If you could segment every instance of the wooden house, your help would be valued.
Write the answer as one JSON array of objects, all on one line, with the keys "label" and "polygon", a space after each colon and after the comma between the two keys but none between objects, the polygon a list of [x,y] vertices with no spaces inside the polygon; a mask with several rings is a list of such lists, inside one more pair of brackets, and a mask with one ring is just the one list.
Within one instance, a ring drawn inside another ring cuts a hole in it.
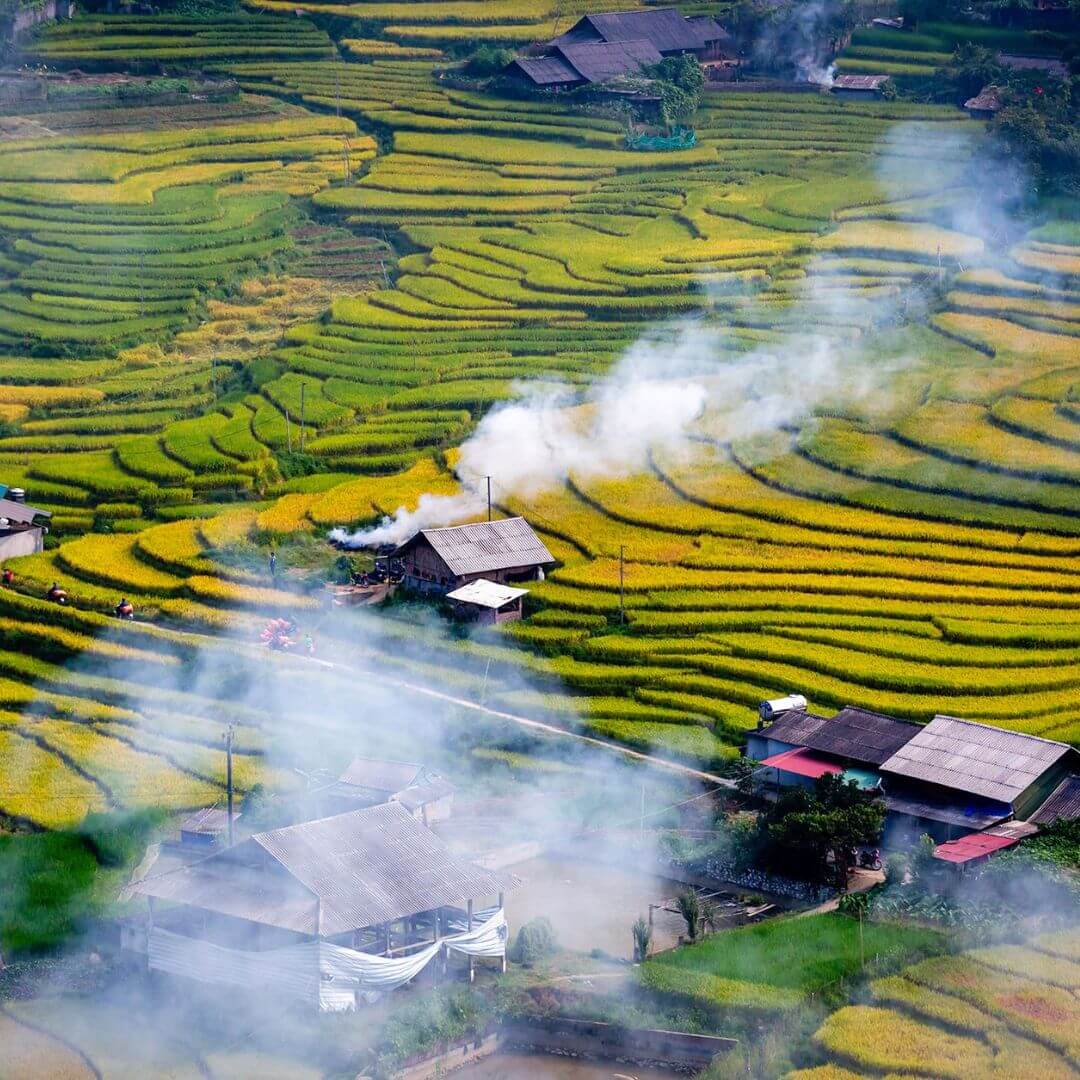
[{"label": "wooden house", "polygon": [[456,616],[462,620],[476,622],[483,625],[492,625],[504,622],[521,620],[523,612],[523,598],[528,594],[528,590],[500,584],[481,577],[446,595],[454,606]]},{"label": "wooden house", "polygon": [[481,578],[500,584],[542,580],[545,569],[555,564],[554,558],[524,519],[516,517],[444,528],[422,530],[396,549],[392,556],[402,562],[405,588],[423,593],[444,595]]}]

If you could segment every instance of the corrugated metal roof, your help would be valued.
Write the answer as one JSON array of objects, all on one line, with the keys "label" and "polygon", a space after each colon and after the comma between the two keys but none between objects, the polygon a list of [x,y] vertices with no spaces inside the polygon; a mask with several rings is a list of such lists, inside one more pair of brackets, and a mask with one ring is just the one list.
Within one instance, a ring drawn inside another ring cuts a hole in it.
[{"label": "corrugated metal roof", "polygon": [[428,782],[410,787],[396,793],[392,798],[408,810],[414,810],[438,801],[454,794],[455,788],[447,781],[439,777]]},{"label": "corrugated metal roof", "polygon": [[[185,868],[142,880],[136,892],[307,934],[320,934],[327,937],[396,920],[439,907],[457,905],[514,888],[518,879],[486,870],[456,857],[436,835],[396,802],[257,834],[241,844]],[[257,866],[260,849],[273,861]]]},{"label": "corrugated metal roof", "polygon": [[877,766],[884,762],[921,730],[918,725],[852,706],[847,706],[830,719],[799,710],[791,710],[780,714],[776,721],[755,734],[779,741],[805,746],[818,751]]},{"label": "corrugated metal roof", "polygon": [[804,748],[800,748],[783,752],[764,759],[761,764],[781,771],[817,779],[827,774],[840,774],[843,770],[841,766],[821,758]]},{"label": "corrugated metal roof", "polygon": [[997,88],[993,86],[987,86],[982,89],[979,94],[965,101],[964,108],[969,110],[995,112],[1000,110],[1003,106],[1003,101]]},{"label": "corrugated metal roof", "polygon": [[887,812],[904,815],[923,820],[933,821],[975,829],[984,828],[1008,818],[1012,811],[1006,806],[993,806],[989,804],[959,797],[954,800],[938,799],[904,793],[885,792],[884,799]]},{"label": "corrugated metal roof", "polygon": [[877,91],[888,80],[889,76],[884,74],[878,75],[839,75],[833,78],[832,89],[837,90],[856,90]]},{"label": "corrugated metal roof", "polygon": [[590,83],[601,83],[619,76],[638,74],[644,67],[661,62],[663,56],[649,40],[625,40],[627,41],[570,43],[558,45],[558,52]]},{"label": "corrugated metal roof", "polygon": [[550,564],[556,561],[523,517],[515,517],[444,528],[423,530],[397,549],[395,554],[400,555],[421,538],[431,545],[455,576]]},{"label": "corrugated metal roof", "polygon": [[510,602],[528,594],[529,590],[512,587],[481,578],[472,581],[460,588],[447,594],[448,599],[492,609],[497,609]]},{"label": "corrugated metal roof", "polygon": [[360,757],[355,757],[339,778],[339,783],[391,794],[399,791],[414,784],[423,772],[423,766],[418,764]]},{"label": "corrugated metal roof", "polygon": [[51,512],[17,501],[4,498],[0,498],[0,518],[6,518],[10,521],[21,525],[32,524],[36,516],[48,519],[52,516]]},{"label": "corrugated metal roof", "polygon": [[1055,76],[1063,78],[1068,74],[1068,67],[1062,60],[1054,58],[1015,54],[999,53],[997,58],[999,63],[1013,70],[1031,70],[1042,71]]},{"label": "corrugated metal roof", "polygon": [[509,68],[517,68],[522,72],[534,83],[541,86],[555,85],[579,82],[582,76],[561,57],[557,55],[538,57],[520,57],[510,64]]},{"label": "corrugated metal roof", "polygon": [[[184,832],[195,833],[214,834],[226,831],[228,827],[228,810],[209,806],[193,813],[181,821],[180,830]],[[234,822],[239,819],[240,814],[234,811],[233,818]]]},{"label": "corrugated metal roof", "polygon": [[709,35],[717,24],[707,25],[687,20],[676,8],[658,8],[649,10],[634,10],[586,15],[565,34],[555,39],[552,44],[560,45],[569,42],[595,39],[610,42],[646,40],[662,53],[704,48],[711,39]]},{"label": "corrugated metal roof", "polygon": [[1016,843],[1018,839],[984,833],[975,833],[937,846],[933,853],[934,858],[956,864],[962,864],[988,855],[998,850],[1011,846]]},{"label": "corrugated metal roof", "polygon": [[1068,745],[960,719],[938,715],[880,766],[882,771],[977,795],[1003,803],[1011,804],[1061,758],[1073,752]]},{"label": "corrugated metal roof", "polygon": [[321,933],[327,936],[396,920],[431,909],[494,895],[513,886],[513,881],[456,858],[440,839],[397,803],[386,804],[268,832],[252,837],[292,876],[321,898]]},{"label": "corrugated metal roof", "polygon": [[1028,820],[1038,825],[1049,825],[1059,820],[1071,821],[1080,818],[1080,776],[1072,775],[1064,780]]}]

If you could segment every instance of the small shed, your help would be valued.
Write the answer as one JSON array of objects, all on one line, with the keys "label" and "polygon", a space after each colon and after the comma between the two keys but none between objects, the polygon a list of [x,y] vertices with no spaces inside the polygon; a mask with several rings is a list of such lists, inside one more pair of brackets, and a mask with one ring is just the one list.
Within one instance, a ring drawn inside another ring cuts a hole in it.
[{"label": "small shed", "polygon": [[442,528],[421,530],[392,553],[402,563],[405,587],[417,592],[444,595],[480,578],[503,584],[542,580],[545,568],[554,565],[554,558],[527,522],[520,517]]},{"label": "small shed", "polygon": [[[180,827],[180,840],[183,845],[193,848],[216,848],[227,838],[229,823],[227,810],[215,807],[208,807],[197,811],[182,820]],[[239,812],[234,812],[233,817],[234,825],[240,816]]]},{"label": "small shed", "polygon": [[43,540],[47,527],[45,523],[52,517],[51,512],[28,505],[25,501],[25,493],[19,488],[4,488],[0,486],[3,495],[0,499],[0,562],[21,556],[39,553],[43,550]]},{"label": "small shed", "polygon": [[457,616],[465,620],[491,625],[504,622],[520,620],[523,612],[523,599],[530,590],[501,584],[482,578],[470,582],[466,585],[447,594],[447,599],[452,602]]},{"label": "small shed", "polygon": [[995,86],[990,85],[985,87],[975,96],[966,100],[964,104],[964,108],[972,118],[989,120],[999,111],[1003,108],[1004,104],[999,89]]},{"label": "small shed", "polygon": [[889,78],[888,74],[864,75],[852,75],[842,74],[834,77],[831,88],[832,92],[839,97],[862,98],[879,98],[882,94],[885,85]]},{"label": "small shed", "polygon": [[452,812],[455,789],[452,784],[441,778],[437,777],[428,781],[411,786],[394,794],[390,800],[401,805],[417,820],[428,826],[448,820]]}]

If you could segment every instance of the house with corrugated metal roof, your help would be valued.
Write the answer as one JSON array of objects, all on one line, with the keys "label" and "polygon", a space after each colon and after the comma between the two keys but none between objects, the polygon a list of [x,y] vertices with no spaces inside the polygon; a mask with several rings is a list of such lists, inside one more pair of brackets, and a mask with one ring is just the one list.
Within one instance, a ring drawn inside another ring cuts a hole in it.
[{"label": "house with corrugated metal roof", "polygon": [[451,527],[421,530],[394,551],[393,557],[402,561],[405,588],[424,593],[444,595],[481,578],[500,584],[518,583],[542,579],[546,569],[554,565],[555,559],[527,522],[521,516]]},{"label": "house with corrugated metal roof", "polygon": [[535,47],[532,54],[519,57],[505,69],[504,74],[538,89],[569,89],[589,84],[598,84],[622,77],[639,75],[644,68],[660,62],[664,57],[691,54],[708,66],[712,63],[736,63],[738,56],[732,37],[718,22],[707,16],[687,18],[673,7],[584,15],[569,30],[548,42]]},{"label": "house with corrugated metal roof", "polygon": [[415,978],[433,959],[449,950],[467,957],[470,974],[475,956],[504,957],[507,932],[502,910],[504,893],[518,884],[517,880],[459,858],[400,802],[389,803],[257,834],[197,862],[146,875],[130,892],[149,901],[145,948],[149,969],[213,984],[278,991],[329,1012],[352,1008],[373,995]]},{"label": "house with corrugated metal roof", "polygon": [[355,757],[337,780],[319,792],[319,803],[327,813],[345,812],[394,801],[403,806],[418,820],[428,825],[447,819],[451,814],[455,790],[451,784],[421,764],[362,757]]},{"label": "house with corrugated metal roof", "polygon": [[886,808],[886,844],[898,847],[926,833],[940,841],[1030,818],[1058,793],[1066,813],[1070,796],[1069,778],[1077,772],[1078,754],[1070,745],[965,720],[940,715],[924,726],[848,705],[833,717],[820,716],[798,707],[775,712],[770,723],[761,722],[747,737],[746,755],[760,762],[758,780],[765,791],[793,785],[810,786],[824,774],[840,775],[881,792]]},{"label": "house with corrugated metal roof", "polygon": [[24,491],[19,488],[10,488],[0,485],[0,553],[0,562],[21,556],[39,553],[43,550],[44,535],[47,530],[47,523],[52,516],[51,512],[26,504]]}]

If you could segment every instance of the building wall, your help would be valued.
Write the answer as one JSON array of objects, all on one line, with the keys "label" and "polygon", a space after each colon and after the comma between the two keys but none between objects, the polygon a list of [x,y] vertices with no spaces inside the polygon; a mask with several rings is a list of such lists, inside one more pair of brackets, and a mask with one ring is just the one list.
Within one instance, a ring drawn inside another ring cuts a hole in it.
[{"label": "building wall", "polygon": [[419,541],[402,558],[407,588],[424,593],[444,595],[471,582],[482,578],[504,584],[538,579],[539,568],[535,566],[514,567],[501,570],[478,571],[473,573],[454,576],[445,562],[431,546]]},{"label": "building wall", "polygon": [[1013,806],[1015,818],[1025,820],[1034,813],[1064,779],[1074,771],[1076,764],[1074,755],[1070,754],[1043,775],[1014,801]]},{"label": "building wall", "polygon": [[43,550],[43,530],[39,527],[0,533],[0,562],[13,558],[38,553]]},{"label": "building wall", "polygon": [[790,744],[770,739],[756,732],[751,731],[747,737],[746,756],[759,761],[779,753],[797,748],[795,744]]}]

